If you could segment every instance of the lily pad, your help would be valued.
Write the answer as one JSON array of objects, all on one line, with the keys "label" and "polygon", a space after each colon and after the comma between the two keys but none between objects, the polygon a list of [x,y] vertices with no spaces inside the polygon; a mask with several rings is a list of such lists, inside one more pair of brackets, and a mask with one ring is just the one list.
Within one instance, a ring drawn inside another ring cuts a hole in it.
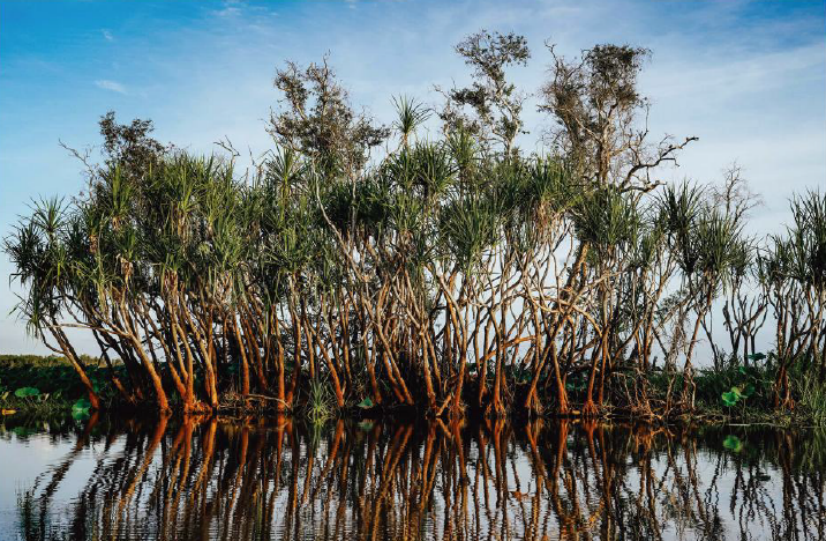
[{"label": "lily pad", "polygon": [[33,434],[37,433],[37,429],[23,426],[17,426],[12,429],[12,432],[19,438],[25,438]]},{"label": "lily pad", "polygon": [[77,420],[88,419],[91,406],[90,402],[86,399],[80,399],[74,403],[72,407],[72,417]]},{"label": "lily pad", "polygon": [[738,402],[739,397],[735,392],[730,391],[722,393],[721,397],[723,402],[725,406],[730,407],[734,406]]},{"label": "lily pad", "polygon": [[20,387],[15,392],[15,396],[18,398],[23,398],[36,397],[40,395],[40,391],[34,387]]}]

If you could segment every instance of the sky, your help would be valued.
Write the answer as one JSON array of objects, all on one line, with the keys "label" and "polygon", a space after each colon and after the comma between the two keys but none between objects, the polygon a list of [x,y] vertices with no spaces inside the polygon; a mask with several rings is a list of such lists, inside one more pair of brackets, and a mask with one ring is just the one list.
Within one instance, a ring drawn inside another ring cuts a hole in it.
[{"label": "sky", "polygon": [[[512,69],[511,77],[522,89],[534,94],[547,78],[550,56],[545,44],[556,44],[556,51],[570,57],[596,44],[613,43],[647,47],[653,53],[640,79],[640,90],[652,103],[649,125],[652,136],[700,137],[681,154],[678,167],[662,170],[660,179],[718,182],[725,168],[736,162],[764,204],[754,212],[752,227],[757,235],[781,231],[789,217],[788,202],[793,193],[826,186],[826,0],[726,1],[695,0],[395,1],[344,0],[315,2],[46,0],[28,2],[0,0],[0,237],[5,237],[34,198],[56,195],[71,197],[84,188],[83,167],[59,143],[82,149],[100,144],[97,120],[112,109],[122,122],[144,117],[155,121],[157,139],[197,153],[219,152],[214,142],[228,138],[235,147],[255,157],[273,147],[264,123],[280,97],[272,85],[276,69],[289,59],[305,65],[327,55],[354,102],[383,124],[393,122],[392,96],[407,95],[436,106],[441,98],[434,88],[467,83],[469,71],[452,48],[464,37],[481,29],[526,35],[532,54],[528,67]],[[8,257],[0,253],[0,353],[46,353],[45,348],[26,336],[24,327],[11,312],[16,301]],[[523,149],[541,151],[541,133],[552,121],[536,110],[536,98],[527,101],[524,114],[529,132],[518,142]]]}]

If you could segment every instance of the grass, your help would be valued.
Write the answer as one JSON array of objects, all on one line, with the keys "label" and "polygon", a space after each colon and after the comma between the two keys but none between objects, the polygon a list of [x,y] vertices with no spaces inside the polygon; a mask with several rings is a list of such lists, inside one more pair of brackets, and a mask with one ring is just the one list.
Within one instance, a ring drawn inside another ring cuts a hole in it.
[{"label": "grass", "polygon": [[319,379],[314,379],[310,385],[308,398],[306,408],[306,415],[308,419],[312,424],[317,425],[323,424],[333,415],[333,400],[327,385]]},{"label": "grass", "polygon": [[[758,360],[753,362],[747,367],[737,360],[728,359],[718,368],[701,368],[696,371],[694,381],[696,386],[695,403],[695,416],[717,418],[726,422],[733,421],[748,423],[765,423],[806,426],[826,426],[826,382],[821,382],[816,372],[804,358],[789,367],[789,381],[794,401],[793,408],[780,411],[775,407],[774,392],[778,363],[773,355],[765,356],[761,354]],[[670,377],[662,372],[654,372],[649,379],[653,399],[665,400]],[[678,400],[683,384],[682,373],[672,375],[672,400]]]},{"label": "grass", "polygon": [[799,409],[812,420],[813,424],[820,426],[826,425],[826,385],[815,377],[811,378],[806,378],[802,383],[801,397],[799,403]]}]

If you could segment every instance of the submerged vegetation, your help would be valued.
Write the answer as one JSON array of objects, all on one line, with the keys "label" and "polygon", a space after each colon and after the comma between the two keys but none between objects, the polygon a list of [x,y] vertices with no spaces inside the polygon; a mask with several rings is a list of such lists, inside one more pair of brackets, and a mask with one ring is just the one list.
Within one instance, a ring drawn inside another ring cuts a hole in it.
[{"label": "submerged vegetation", "polygon": [[[121,403],[190,413],[216,411],[227,396],[271,404],[278,412],[302,411],[323,419],[344,408],[417,410],[429,416],[459,418],[469,407],[496,417],[512,413],[598,416],[609,412],[652,419],[693,413],[701,402],[731,414],[751,403],[783,411],[807,397],[814,414],[826,374],[823,313],[826,289],[826,195],[810,192],[791,201],[794,219],[785,234],[757,240],[746,233],[746,222],[757,201],[735,167],[717,184],[664,184],[656,175],[696,138],[650,140],[646,121],[649,103],[638,93],[637,78],[649,51],[626,46],[598,45],[572,60],[551,53],[550,78],[538,93],[539,109],[551,119],[542,153],[526,153],[517,146],[526,96],[507,79],[510,68],[526,65],[531,53],[522,36],[479,32],[456,47],[473,71],[470,87],[442,90],[444,104],[434,109],[408,97],[395,99],[399,119],[387,128],[356,112],[326,61],[305,68],[289,63],[274,80],[284,99],[268,123],[275,147],[243,175],[235,171],[238,154],[227,141],[224,156],[199,157],[154,141],[148,120],[120,126],[112,113],[101,120],[103,161],[97,165],[78,152],[88,167],[89,189],[69,201],[40,199],[4,243],[24,292],[17,310],[33,334],[71,363],[94,411],[106,404],[66,332],[81,329],[97,341],[104,373]],[[700,340],[711,343],[713,371],[697,371]],[[774,334],[774,350],[767,355],[756,350],[757,333],[764,329]]]}]

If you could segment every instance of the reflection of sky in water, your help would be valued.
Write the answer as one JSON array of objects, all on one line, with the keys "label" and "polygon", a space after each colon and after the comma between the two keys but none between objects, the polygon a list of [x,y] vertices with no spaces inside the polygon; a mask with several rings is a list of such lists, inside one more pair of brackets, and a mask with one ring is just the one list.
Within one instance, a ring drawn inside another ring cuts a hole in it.
[{"label": "reflection of sky in water", "polygon": [[[0,540],[16,539],[15,524],[18,518],[17,503],[19,495],[33,484],[38,476],[48,471],[73,452],[77,439],[74,435],[54,436],[40,432],[21,437],[11,432],[0,435],[0,517]],[[78,492],[78,487],[82,487],[94,473],[95,461],[104,452],[100,444],[91,444],[82,448],[73,461],[64,478],[55,491],[53,499],[56,508],[64,507],[74,500]],[[117,442],[106,453],[115,457],[123,446]]]},{"label": "reflection of sky in water", "polygon": [[[532,433],[534,448],[526,428],[464,428],[460,448],[447,426],[414,429],[394,422],[364,430],[354,425],[330,426],[319,434],[289,423],[280,430],[205,423],[186,426],[170,422],[163,433],[150,423],[140,429],[98,429],[87,439],[79,434],[54,435],[34,434],[21,438],[10,431],[0,432],[0,539],[22,539],[18,498],[37,483],[32,508],[45,511],[47,539],[77,535],[70,525],[85,523],[84,538],[157,539],[223,538],[320,539],[395,539],[404,534],[423,539],[565,539],[590,535],[592,539],[656,539],[655,527],[663,539],[750,539],[785,538],[795,529],[799,539],[817,539],[826,519],[819,505],[823,484],[816,443],[810,435],[739,429],[743,448],[735,454],[721,445],[732,429],[705,430],[703,436],[669,437],[613,426],[594,430],[590,441],[587,432],[570,424],[563,450],[558,447],[560,428],[550,423]],[[62,474],[50,499],[40,508],[45,487]],[[28,538],[42,539],[37,531]]]}]

